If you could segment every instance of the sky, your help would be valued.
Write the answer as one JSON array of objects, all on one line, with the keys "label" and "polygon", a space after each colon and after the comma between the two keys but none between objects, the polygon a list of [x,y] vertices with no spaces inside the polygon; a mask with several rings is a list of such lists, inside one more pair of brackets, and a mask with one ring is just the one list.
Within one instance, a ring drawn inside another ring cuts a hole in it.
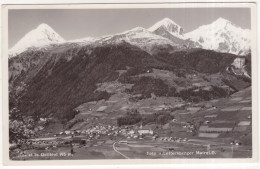
[{"label": "sky", "polygon": [[8,31],[9,49],[13,46],[27,33],[42,23],[46,23],[51,27],[66,40],[78,39],[88,37],[98,37],[100,36],[118,33],[134,28],[138,26],[146,28],[150,27],[158,21],[166,17],[170,18],[176,23],[183,27],[185,32],[191,31],[202,25],[209,24],[213,22],[220,17],[227,19],[236,25],[245,29],[250,29],[250,8],[182,8],[160,9],[155,9],[17,9],[9,10],[8,17]]}]

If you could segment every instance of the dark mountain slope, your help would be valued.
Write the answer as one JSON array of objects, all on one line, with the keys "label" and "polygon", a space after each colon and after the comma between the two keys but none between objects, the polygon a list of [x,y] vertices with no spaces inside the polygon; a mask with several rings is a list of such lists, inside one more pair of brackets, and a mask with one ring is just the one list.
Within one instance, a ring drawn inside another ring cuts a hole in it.
[{"label": "dark mountain slope", "polygon": [[160,53],[155,56],[159,60],[167,62],[173,66],[177,68],[188,69],[192,69],[197,71],[201,73],[207,73],[211,74],[223,71],[229,66],[231,65],[234,60],[237,56],[232,54],[223,53],[219,53],[214,51],[199,49],[193,49],[189,50],[186,50],[174,52],[170,54],[168,53]]},{"label": "dark mountain slope", "polygon": [[[106,99],[110,96],[105,92],[96,93],[92,92],[96,89],[96,84],[101,82],[114,80],[119,77],[116,70],[125,69],[128,67],[139,67],[144,66],[143,60],[151,56],[138,48],[125,43],[113,46],[109,45],[92,49],[91,54],[87,54],[91,47],[84,47],[79,50],[75,51],[73,58],[69,61],[66,60],[66,52],[55,57],[45,56],[49,59],[47,62],[45,57],[40,65],[42,67],[37,69],[32,66],[28,68],[24,75],[21,75],[21,78],[31,80],[25,80],[27,86],[21,95],[23,95],[19,108],[24,112],[31,114],[37,114],[44,116],[51,114],[55,114],[57,116],[63,117],[67,114],[71,114],[72,109],[79,104],[93,100]],[[32,75],[32,72],[37,70],[37,73]]]},{"label": "dark mountain slope", "polygon": [[[163,80],[158,81],[150,77],[145,79],[145,83],[141,81],[145,78],[134,77],[153,69],[166,70],[176,74],[181,71],[183,75],[203,73],[204,74],[216,74],[214,73],[226,74],[225,70],[233,61],[236,55],[220,53],[201,49],[182,51],[171,53],[164,50],[157,55],[153,56],[142,50],[125,42],[116,44],[110,44],[97,47],[87,46],[80,47],[80,46],[55,47],[46,51],[35,51],[25,52],[9,60],[10,86],[10,96],[19,95],[19,102],[18,107],[24,115],[33,115],[38,117],[45,116],[55,117],[59,119],[71,119],[76,114],[73,109],[83,103],[95,100],[107,99],[112,95],[104,91],[96,91],[98,83],[118,80],[122,83],[130,83],[135,84],[133,89],[129,91],[132,94],[137,94],[143,91],[147,98],[154,91],[158,91],[157,94],[164,96],[171,96],[175,95],[175,87],[165,85]],[[242,88],[251,84],[231,74],[229,74],[225,80],[231,85],[235,81],[242,82]],[[15,97],[10,97],[10,105],[15,105],[11,102],[16,102]],[[126,70],[119,78],[118,70]],[[220,78],[225,78],[225,76],[220,76]]]}]

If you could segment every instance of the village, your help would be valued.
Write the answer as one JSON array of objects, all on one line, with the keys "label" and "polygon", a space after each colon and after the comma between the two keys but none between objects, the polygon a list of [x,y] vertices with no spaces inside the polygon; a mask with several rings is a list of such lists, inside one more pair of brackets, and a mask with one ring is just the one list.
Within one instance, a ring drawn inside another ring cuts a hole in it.
[{"label": "village", "polygon": [[[16,146],[10,146],[15,154],[19,154],[17,157],[32,151],[37,153],[40,152],[48,153],[65,152],[77,155],[94,152],[106,155],[101,158],[112,155],[115,158],[124,158],[123,154],[129,154],[129,152],[143,152],[152,150],[161,151],[168,151],[194,149],[194,151],[198,149],[203,151],[209,147],[219,152],[217,156],[233,156],[233,152],[243,151],[246,157],[251,151],[251,140],[249,140],[252,126],[251,111],[251,99],[246,94],[251,90],[247,90],[234,94],[231,98],[219,100],[212,100],[207,103],[203,103],[203,107],[199,104],[188,105],[185,109],[176,110],[170,120],[163,124],[157,124],[153,123],[143,124],[143,122],[131,125],[119,125],[111,122],[103,121],[101,117],[89,115],[78,116],[64,127],[56,130],[52,130],[53,126],[48,128],[48,123],[54,119],[48,118],[40,118],[34,130],[38,135],[33,136],[25,142],[26,148],[20,148]],[[161,110],[167,112],[167,107]],[[101,110],[100,105],[96,110]]]},{"label": "village", "polygon": [[[91,128],[90,128],[86,130],[66,130],[59,133],[53,135],[53,137],[38,138],[32,139],[30,139],[27,143],[35,146],[40,145],[46,145],[45,149],[49,149],[50,147],[55,148],[59,145],[65,144],[71,144],[72,146],[76,146],[85,145],[89,142],[95,141],[98,144],[108,142],[112,143],[113,142],[124,139],[129,140],[137,140],[148,139],[152,140],[171,141],[187,141],[187,138],[181,139],[183,138],[164,137],[160,137],[151,129],[146,127],[138,126],[139,127],[133,126],[128,126],[122,127],[107,125],[98,125]],[[184,129],[188,126],[184,125]]]}]

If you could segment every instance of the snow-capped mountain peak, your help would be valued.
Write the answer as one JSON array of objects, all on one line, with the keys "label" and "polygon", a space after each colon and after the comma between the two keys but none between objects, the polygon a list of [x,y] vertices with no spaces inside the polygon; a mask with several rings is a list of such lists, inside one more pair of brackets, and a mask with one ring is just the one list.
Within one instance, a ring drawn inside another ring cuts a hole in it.
[{"label": "snow-capped mountain peak", "polygon": [[9,50],[9,56],[11,56],[11,57],[23,52],[28,49],[31,48],[38,48],[53,44],[62,43],[66,41],[48,25],[43,23],[44,24],[41,24],[35,29],[29,32],[20,40]]},{"label": "snow-capped mountain peak", "polygon": [[226,24],[230,23],[231,25],[231,21],[228,20],[221,17],[220,17],[214,22],[212,23],[215,24],[213,23],[218,24]]},{"label": "snow-capped mountain peak", "polygon": [[174,36],[181,37],[182,37],[183,33],[183,28],[179,25],[170,19],[169,18],[165,18],[159,21],[148,29],[149,31],[153,32],[162,30],[165,31],[165,30],[174,35]]},{"label": "snow-capped mountain peak", "polygon": [[[183,34],[183,28],[169,18],[165,18],[159,21],[149,28],[137,27],[117,34],[104,36],[95,38],[91,37],[67,41],[67,43],[72,43],[82,45],[102,45],[108,43],[116,43],[124,41],[141,48],[150,53],[156,45],[162,47],[171,46],[175,48],[192,48],[196,47],[230,53],[237,54],[247,54],[250,50],[251,34],[249,29],[243,29],[235,25],[230,21],[221,17],[210,24],[201,26],[195,30],[185,34]],[[15,56],[27,50],[31,50],[44,49],[55,44],[65,43],[66,41],[48,25],[43,23],[36,28],[29,32],[9,50],[9,57]]]},{"label": "snow-capped mountain peak", "polygon": [[250,30],[246,29],[243,29],[235,25],[230,21],[223,18],[218,18],[218,19],[210,24],[201,26],[198,28],[190,32],[185,34],[185,39],[189,39],[200,44],[203,47],[201,48],[213,50],[220,52],[224,52],[243,55],[248,53],[250,49],[251,45],[251,38],[250,40],[251,35]]},{"label": "snow-capped mountain peak", "polygon": [[41,30],[46,30],[53,31],[53,29],[48,25],[44,23],[43,23],[39,25],[38,26],[36,29]]}]

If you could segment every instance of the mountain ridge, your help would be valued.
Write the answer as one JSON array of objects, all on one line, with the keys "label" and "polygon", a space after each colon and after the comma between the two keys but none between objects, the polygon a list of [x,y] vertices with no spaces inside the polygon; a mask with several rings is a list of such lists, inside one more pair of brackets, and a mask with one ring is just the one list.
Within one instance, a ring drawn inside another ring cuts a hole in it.
[{"label": "mountain ridge", "polygon": [[[59,118],[64,118],[71,119],[72,111],[75,107],[85,102],[111,98],[109,93],[96,91],[97,84],[101,83],[118,81],[123,84],[134,84],[137,86],[128,92],[135,94],[144,93],[146,97],[150,97],[153,90],[157,91],[157,94],[166,96],[169,94],[178,97],[185,97],[179,92],[194,89],[192,78],[195,82],[199,80],[206,86],[217,86],[225,89],[225,82],[233,88],[228,87],[228,91],[238,90],[250,84],[242,80],[244,70],[248,66],[243,66],[241,71],[236,67],[225,70],[232,65],[237,55],[222,53],[201,49],[171,52],[170,50],[164,50],[156,55],[152,55],[142,50],[138,47],[125,42],[112,44],[108,43],[101,46],[70,46],[60,49],[56,48],[48,51],[27,51],[15,57],[9,59],[9,89],[12,95],[18,95],[20,100],[18,108],[27,115],[53,116]],[[162,80],[166,90],[161,91],[161,87],[156,83]],[[143,88],[142,80],[145,80],[147,90]],[[160,74],[149,75],[154,71]],[[149,79],[141,78],[147,75]],[[216,78],[222,80],[214,82]],[[202,85],[199,89],[204,90]],[[250,62],[246,61],[244,63],[250,64]],[[16,100],[11,99],[13,103]]]},{"label": "mountain ridge", "polygon": [[123,40],[134,45],[139,47],[149,53],[152,53],[155,45],[161,46],[161,48],[183,49],[192,48],[200,48],[241,55],[245,55],[250,52],[250,29],[243,29],[235,25],[230,21],[220,17],[209,25],[203,25],[192,31],[184,34],[184,29],[179,25],[170,19],[169,18],[165,18],[157,22],[149,28],[137,27],[120,33],[98,37],[90,37],[79,39],[66,41],[47,24],[41,24],[35,29],[26,34],[21,40],[17,42],[15,46],[9,50],[9,57],[12,57],[29,49],[34,49],[43,48],[54,44],[58,45],[66,43],[72,43],[82,45],[92,44],[97,45],[101,45],[105,43],[115,43]]}]

